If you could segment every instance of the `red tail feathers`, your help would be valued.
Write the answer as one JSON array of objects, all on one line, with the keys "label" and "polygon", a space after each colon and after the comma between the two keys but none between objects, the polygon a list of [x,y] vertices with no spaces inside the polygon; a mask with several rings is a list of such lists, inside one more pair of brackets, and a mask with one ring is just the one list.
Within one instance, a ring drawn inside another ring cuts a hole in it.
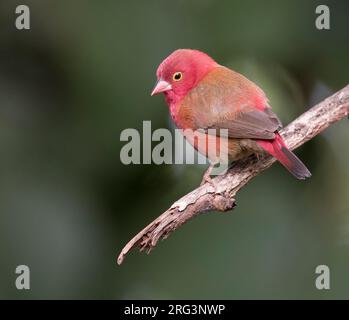
[{"label": "red tail feathers", "polygon": [[270,141],[266,140],[258,140],[257,143],[266,151],[273,156],[291,173],[298,179],[302,179],[302,180],[311,176],[310,172],[297,156],[288,149],[285,144],[280,135],[276,133],[275,139]]}]

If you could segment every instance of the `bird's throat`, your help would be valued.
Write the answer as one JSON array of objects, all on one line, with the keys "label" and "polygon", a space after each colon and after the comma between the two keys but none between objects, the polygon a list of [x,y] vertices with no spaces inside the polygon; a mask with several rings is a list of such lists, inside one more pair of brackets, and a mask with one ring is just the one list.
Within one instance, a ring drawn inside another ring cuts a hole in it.
[{"label": "bird's throat", "polygon": [[169,104],[169,109],[171,117],[173,120],[176,126],[181,129],[182,127],[179,120],[179,115],[178,117],[180,103],[173,103]]},{"label": "bird's throat", "polygon": [[168,91],[163,94],[165,94],[165,98],[167,105],[168,105],[171,117],[175,123],[178,128],[182,128],[181,127],[179,123],[178,115],[181,102],[180,104],[180,102],[182,99],[172,91]]}]

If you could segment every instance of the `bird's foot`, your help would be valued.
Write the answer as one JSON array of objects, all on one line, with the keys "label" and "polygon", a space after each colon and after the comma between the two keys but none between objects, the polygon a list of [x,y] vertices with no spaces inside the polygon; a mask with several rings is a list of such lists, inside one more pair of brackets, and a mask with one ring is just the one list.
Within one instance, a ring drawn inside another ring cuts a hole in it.
[{"label": "bird's foot", "polygon": [[200,184],[200,186],[205,185],[203,184],[207,183],[214,187],[213,182],[211,177],[211,173],[214,166],[212,165],[210,165],[210,166],[206,171],[203,176],[202,180]]},{"label": "bird's foot", "polygon": [[213,182],[211,177],[209,176],[211,175],[206,175],[206,173],[205,173],[200,184],[200,186],[205,185],[203,184],[208,183],[213,186]]},{"label": "bird's foot", "polygon": [[266,154],[267,153],[259,152],[255,152],[254,154],[258,162],[259,161],[262,159],[263,159],[263,158]]}]

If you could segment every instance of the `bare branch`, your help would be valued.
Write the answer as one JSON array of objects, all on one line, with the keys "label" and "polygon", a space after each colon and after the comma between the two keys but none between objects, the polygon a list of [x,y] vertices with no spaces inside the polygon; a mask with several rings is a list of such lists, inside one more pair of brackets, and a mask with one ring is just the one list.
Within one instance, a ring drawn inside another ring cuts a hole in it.
[{"label": "bare branch", "polygon": [[[121,252],[117,260],[119,266],[123,261],[125,256],[134,246],[139,246],[141,251],[145,250],[148,254],[155,247],[159,239],[165,239],[175,230],[190,219],[202,213],[210,211],[227,211],[233,209],[237,192],[249,182],[254,177],[272,165],[277,160],[269,156],[264,156],[258,160],[253,155],[247,159],[242,161],[238,161],[225,175],[218,176],[212,180],[213,184],[211,185],[207,183],[199,187],[186,195],[177,201],[167,210],[161,215],[147,226],[128,242]],[[296,148],[308,141],[323,131],[333,123],[340,120],[349,114],[349,85],[315,106],[306,112],[280,131],[280,133],[288,146],[291,150]]]}]

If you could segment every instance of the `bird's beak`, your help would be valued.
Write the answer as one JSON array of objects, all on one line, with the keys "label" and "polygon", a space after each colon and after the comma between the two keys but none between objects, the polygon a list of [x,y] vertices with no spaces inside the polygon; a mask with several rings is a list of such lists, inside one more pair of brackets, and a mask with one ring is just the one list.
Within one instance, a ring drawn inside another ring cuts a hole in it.
[{"label": "bird's beak", "polygon": [[172,88],[171,84],[166,81],[159,79],[156,84],[151,94],[151,96],[158,94],[162,92],[164,92],[172,89]]}]

